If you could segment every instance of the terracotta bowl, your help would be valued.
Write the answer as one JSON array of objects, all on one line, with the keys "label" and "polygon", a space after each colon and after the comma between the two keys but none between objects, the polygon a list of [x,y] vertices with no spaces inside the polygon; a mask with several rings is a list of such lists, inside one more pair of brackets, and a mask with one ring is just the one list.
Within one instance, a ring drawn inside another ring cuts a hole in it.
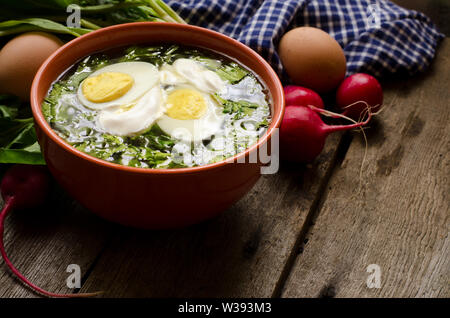
[{"label": "terracotta bowl", "polygon": [[[248,192],[260,177],[260,163],[237,163],[236,160],[248,162],[249,155],[271,140],[274,130],[280,126],[284,109],[284,100],[282,86],[276,74],[266,61],[251,49],[241,43],[219,33],[195,26],[167,23],[143,22],[118,25],[102,29],[77,38],[60,48],[45,61],[37,73],[32,86],[31,95],[31,105],[36,124],[37,135],[49,169],[57,181],[76,199],[87,208],[105,219],[125,225],[142,228],[155,229],[179,227],[190,225],[215,216],[229,207]],[[175,43],[214,50],[238,61],[256,73],[269,89],[272,101],[271,107],[273,120],[265,135],[254,145],[245,151],[224,161],[199,167],[172,169],[149,169],[128,167],[100,160],[75,149],[56,134],[47,123],[41,111],[41,104],[51,85],[64,71],[85,56],[108,49],[139,44],[157,44],[160,43]]]}]

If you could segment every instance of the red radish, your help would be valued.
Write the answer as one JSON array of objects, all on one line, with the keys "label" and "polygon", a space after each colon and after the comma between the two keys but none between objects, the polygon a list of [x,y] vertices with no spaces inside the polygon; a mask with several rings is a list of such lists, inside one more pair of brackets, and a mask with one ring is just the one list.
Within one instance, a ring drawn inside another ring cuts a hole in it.
[{"label": "red radish", "polygon": [[373,76],[362,73],[357,73],[346,78],[340,85],[337,91],[336,98],[337,106],[342,110],[344,115],[357,120],[367,111],[367,107],[366,102],[370,107],[372,113],[376,113],[380,108],[383,102],[383,92],[380,84]]},{"label": "red radish", "polygon": [[285,100],[287,106],[293,105],[297,105],[306,106],[311,105],[320,108],[324,109],[324,104],[322,98],[317,93],[310,89],[299,86],[289,85],[284,87]]},{"label": "red radish", "polygon": [[40,294],[51,297],[64,297],[68,298],[79,297],[86,297],[98,295],[98,293],[76,294],[58,294],[49,292],[40,288],[32,283],[17,270],[13,265],[6,254],[3,240],[5,219],[12,209],[29,209],[43,204],[47,196],[49,185],[49,177],[46,168],[42,166],[20,165],[15,165],[7,171],[0,185],[0,191],[4,201],[4,205],[0,215],[0,252],[6,264],[10,269],[20,280]]},{"label": "red radish", "polygon": [[320,154],[324,146],[326,138],[331,132],[348,130],[362,126],[368,123],[371,118],[370,110],[365,121],[348,125],[343,125],[329,126],[323,122],[318,113],[323,113],[333,117],[339,115],[318,108],[313,106],[299,106],[293,105],[286,107],[284,117],[280,129],[280,152],[283,159],[294,162],[311,162]]}]

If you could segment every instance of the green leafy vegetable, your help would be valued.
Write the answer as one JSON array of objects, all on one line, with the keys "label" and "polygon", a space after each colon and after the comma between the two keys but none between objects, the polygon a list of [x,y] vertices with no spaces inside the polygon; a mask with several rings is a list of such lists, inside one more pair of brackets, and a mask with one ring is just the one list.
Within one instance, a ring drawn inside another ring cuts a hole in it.
[{"label": "green leafy vegetable", "polygon": [[148,147],[162,151],[167,151],[171,149],[175,143],[175,142],[170,136],[166,134],[160,129],[158,125],[153,125],[146,133],[133,137],[129,137],[128,142],[136,146],[144,147]]},{"label": "green leafy vegetable", "polygon": [[[19,109],[20,103],[18,99],[12,96],[6,95],[0,95],[0,163],[12,163],[35,164],[46,164],[41,153],[34,128],[32,117],[22,117]],[[7,106],[2,104],[9,104]]]},{"label": "green leafy vegetable", "polygon": [[120,62],[137,61],[143,61],[151,63],[160,67],[163,63],[171,64],[176,60],[180,58],[190,58],[198,61],[206,67],[214,71],[222,64],[219,61],[209,57],[204,56],[205,53],[196,49],[183,47],[176,45],[165,46],[167,45],[163,45],[159,46],[144,47],[140,46],[133,46],[127,49],[124,56],[119,60]]},{"label": "green leafy vegetable", "polygon": [[141,135],[130,137],[121,137],[104,134],[102,137],[102,142],[99,142],[94,139],[90,139],[84,142],[73,145],[77,149],[84,152],[101,159],[117,163],[124,164],[134,167],[149,167],[151,168],[160,167],[170,156],[170,149],[175,143],[170,136],[163,133],[157,125],[153,125],[149,131]]},{"label": "green leafy vegetable", "polygon": [[216,72],[221,78],[228,81],[232,84],[234,84],[238,82],[250,73],[241,67],[236,63],[232,62],[232,63],[222,65]]},{"label": "green leafy vegetable", "polygon": [[18,113],[18,109],[17,108],[4,105],[0,105],[0,118],[11,119],[16,117]]},{"label": "green leafy vegetable", "polygon": [[47,19],[39,18],[28,18],[30,19],[16,20],[12,20],[0,22],[0,36],[33,31],[43,31],[60,34],[69,34],[77,37],[90,32],[92,30],[80,28],[67,27],[61,24]]},{"label": "green leafy vegetable", "polygon": [[251,103],[246,101],[236,101],[228,100],[221,98],[217,93],[213,95],[213,96],[218,103],[223,106],[223,113],[232,114],[234,114],[234,119],[240,119],[246,116],[250,116],[253,112],[253,111],[259,107],[259,105],[255,103]]},{"label": "green leafy vegetable", "polygon": [[45,165],[45,160],[44,160],[40,150],[39,144],[36,141],[34,144],[28,147],[21,149],[10,149],[0,148],[0,163],[9,163],[24,164]]},{"label": "green leafy vegetable", "polygon": [[266,128],[268,127],[270,123],[268,118],[264,118],[261,122],[257,123],[256,127],[254,128],[257,130],[259,130],[261,128]]},{"label": "green leafy vegetable", "polygon": [[155,65],[160,66],[165,63],[171,64],[175,59],[179,57],[179,53],[177,52],[179,48],[176,44],[168,47],[162,46],[146,47],[142,47],[134,46],[127,49],[124,56],[120,60],[120,62],[135,61],[143,61],[151,63]]},{"label": "green leafy vegetable", "polygon": [[[3,0],[0,15],[0,36],[31,31],[43,31],[61,34],[69,34],[76,37],[97,29],[107,26],[123,23],[143,21],[156,21],[186,23],[182,18],[177,15],[174,11],[161,0],[43,0],[39,1],[33,0]],[[80,8],[80,12],[82,17],[79,28],[68,27],[65,25],[69,14],[66,12],[68,5],[76,5]]]}]

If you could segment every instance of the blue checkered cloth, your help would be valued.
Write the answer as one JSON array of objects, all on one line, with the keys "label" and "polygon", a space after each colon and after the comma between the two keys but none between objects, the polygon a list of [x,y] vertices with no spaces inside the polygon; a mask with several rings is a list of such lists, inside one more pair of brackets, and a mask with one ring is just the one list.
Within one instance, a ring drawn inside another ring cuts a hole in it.
[{"label": "blue checkered cloth", "polygon": [[273,67],[286,83],[288,79],[279,58],[276,48],[282,35],[290,29],[299,26],[311,26],[321,28],[335,38],[344,50],[347,60],[347,75],[359,72],[370,73],[378,77],[401,72],[411,75],[427,68],[434,56],[437,44],[444,37],[424,14],[414,11],[405,9],[386,0],[232,0],[165,0],[173,9],[190,24],[200,26],[214,30],[234,38],[251,47],[265,58]]}]

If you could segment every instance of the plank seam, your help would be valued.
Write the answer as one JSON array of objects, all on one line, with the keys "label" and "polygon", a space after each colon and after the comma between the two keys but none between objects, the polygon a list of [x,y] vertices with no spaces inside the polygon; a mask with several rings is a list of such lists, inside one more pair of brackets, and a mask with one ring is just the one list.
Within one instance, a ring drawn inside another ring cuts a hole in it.
[{"label": "plank seam", "polygon": [[296,259],[300,256],[298,252],[301,248],[308,234],[314,226],[314,223],[320,213],[320,211],[326,198],[326,188],[337,167],[343,162],[353,139],[353,135],[349,132],[345,132],[340,139],[337,149],[334,154],[330,164],[319,187],[317,196],[312,203],[304,222],[305,225],[300,229],[290,253],[282,270],[279,278],[275,286],[271,298],[280,298],[284,289],[290,273],[295,263]]},{"label": "plank seam", "polygon": [[81,287],[79,288],[74,289],[73,294],[78,294],[83,288],[86,282],[90,276],[96,266],[99,262],[102,257],[105,253],[107,249],[111,246],[113,240],[113,236],[111,233],[105,242],[104,245],[92,262],[91,264],[84,274],[81,279]]}]

